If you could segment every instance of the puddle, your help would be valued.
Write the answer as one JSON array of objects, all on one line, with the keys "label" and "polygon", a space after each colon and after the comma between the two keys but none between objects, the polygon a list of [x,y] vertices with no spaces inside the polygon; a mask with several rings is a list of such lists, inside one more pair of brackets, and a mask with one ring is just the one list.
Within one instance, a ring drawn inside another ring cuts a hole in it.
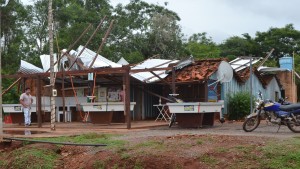
[{"label": "puddle", "polygon": [[24,129],[26,130],[4,130],[3,133],[5,134],[20,135],[28,135],[37,134],[48,133],[44,131],[34,131],[28,130]]}]

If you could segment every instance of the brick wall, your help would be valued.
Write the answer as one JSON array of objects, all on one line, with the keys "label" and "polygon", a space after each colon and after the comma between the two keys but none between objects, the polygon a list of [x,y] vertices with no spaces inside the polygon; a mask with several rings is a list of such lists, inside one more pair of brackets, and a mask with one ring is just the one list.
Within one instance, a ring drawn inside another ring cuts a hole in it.
[{"label": "brick wall", "polygon": [[285,97],[288,97],[288,101],[296,103],[297,101],[297,87],[293,80],[292,79],[292,72],[288,71],[284,71],[286,72],[281,72],[277,73],[277,76],[279,79],[283,89],[285,90]]}]

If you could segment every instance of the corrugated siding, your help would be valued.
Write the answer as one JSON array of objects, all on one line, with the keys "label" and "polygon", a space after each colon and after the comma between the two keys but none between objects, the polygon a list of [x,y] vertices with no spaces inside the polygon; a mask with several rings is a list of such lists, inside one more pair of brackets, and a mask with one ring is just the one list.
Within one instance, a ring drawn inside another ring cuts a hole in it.
[{"label": "corrugated siding", "polygon": [[[144,92],[144,97],[143,95],[144,100],[143,113],[143,120],[146,119],[152,119],[157,117],[158,113],[158,112],[157,108],[152,105],[158,104],[158,97],[152,95],[147,92]],[[152,84],[145,86],[145,89],[149,91],[154,93],[159,94],[161,95],[162,91],[162,86],[158,85],[150,85]]]},{"label": "corrugated siding", "polygon": [[[261,91],[264,99],[268,99],[275,100],[275,92],[278,92],[278,97],[281,97],[280,92],[280,87],[274,77],[265,89],[260,82],[257,77],[253,74],[252,79],[252,94],[255,98],[256,97],[258,96],[258,92]],[[228,98],[228,94],[233,94],[239,92],[250,92],[250,77],[244,84],[240,83],[237,82],[235,78],[233,78],[231,82],[225,83],[222,84],[222,92],[221,96],[223,101],[224,99],[224,114],[227,114],[228,101],[227,96]]]}]

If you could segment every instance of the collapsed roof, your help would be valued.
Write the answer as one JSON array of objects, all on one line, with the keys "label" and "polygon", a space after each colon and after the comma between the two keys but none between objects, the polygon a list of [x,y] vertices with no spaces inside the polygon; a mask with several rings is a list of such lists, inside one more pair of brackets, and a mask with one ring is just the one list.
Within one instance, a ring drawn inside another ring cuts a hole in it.
[{"label": "collapsed roof", "polygon": [[[155,68],[169,68],[173,67],[176,71],[176,82],[201,81],[208,79],[214,73],[218,70],[219,64],[225,59],[206,59],[194,61],[193,57],[189,57],[182,60],[172,60],[152,58],[146,60],[142,62],[135,65],[131,66],[131,70],[142,70],[149,69],[149,71],[143,71],[139,72],[137,71],[130,73],[131,77],[145,83],[151,83],[159,81],[165,79],[169,82],[172,80],[170,75],[170,70],[164,70],[150,71],[150,69]],[[83,46],[79,46],[76,50],[71,50],[70,52],[63,55],[59,62],[65,70],[81,70],[83,65],[84,68],[104,68],[115,68],[122,67],[122,64],[127,64],[128,62],[123,58],[120,59],[118,64],[106,58]],[[239,82],[245,82],[249,77],[250,73],[249,69],[250,63],[250,58],[237,58],[230,62],[231,66],[235,71],[235,76]],[[24,61],[21,61],[19,72],[26,74],[40,73],[49,71],[50,66],[50,55],[41,55],[40,57],[43,69],[37,67],[31,64]],[[280,71],[284,71],[284,69],[278,68],[272,68],[260,67],[258,70],[261,72]],[[256,58],[252,60],[252,65],[256,63],[262,58]],[[54,68],[55,73],[61,69],[61,68],[56,64]],[[54,55],[54,62],[58,61],[57,60],[57,55]],[[255,70],[255,75],[260,76],[259,72]],[[71,66],[74,61],[78,61],[72,67]],[[259,78],[264,85],[266,83],[259,77]],[[93,60],[96,57],[94,64],[92,66]],[[63,52],[67,52],[64,49]]]},{"label": "collapsed roof", "polygon": [[[196,61],[189,66],[175,72],[176,76],[175,82],[179,82],[196,81],[203,81],[209,79],[209,78],[212,74],[218,70],[220,63],[225,59],[202,59],[204,60],[200,60]],[[170,82],[172,81],[172,77],[170,76],[169,76],[165,79]]]},{"label": "collapsed roof", "polygon": [[[76,60],[84,66],[84,67],[89,68],[92,63],[94,58],[97,57],[92,67],[93,68],[109,67],[113,68],[122,67],[122,65],[114,62],[100,55],[87,48],[84,48],[84,46],[79,46],[76,50],[72,50],[67,54],[63,56],[60,60],[60,64],[59,65],[63,65],[64,69],[67,70],[79,70],[81,69],[77,62],[76,64],[75,62],[74,66],[70,69],[71,64]],[[47,72],[50,68],[50,55],[41,55],[40,58],[42,65],[43,69],[37,67],[27,62],[22,60],[21,63],[20,68],[18,72],[26,74],[29,74]],[[54,71],[56,72],[60,70],[60,67],[56,63],[54,66]],[[54,62],[57,62],[57,56],[58,55],[54,54]],[[63,50],[64,53],[67,50]]]}]

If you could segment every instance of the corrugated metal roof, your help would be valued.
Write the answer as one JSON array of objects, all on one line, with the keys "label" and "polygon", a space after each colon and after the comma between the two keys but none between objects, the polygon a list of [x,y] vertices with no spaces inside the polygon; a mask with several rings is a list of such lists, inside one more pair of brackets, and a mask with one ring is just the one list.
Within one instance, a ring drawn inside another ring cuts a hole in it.
[{"label": "corrugated metal roof", "polygon": [[[40,55],[40,59],[43,67],[44,72],[48,71],[50,68],[50,55]],[[57,72],[58,71],[58,67],[56,63],[54,66],[54,72]],[[57,55],[55,54],[53,54],[54,64],[57,60]]]},{"label": "corrugated metal roof", "polygon": [[[143,69],[156,68],[165,68],[169,66],[169,64],[176,63],[178,62],[178,60],[174,60],[156,59],[148,59],[143,62],[132,67],[130,68],[133,70]],[[132,73],[131,76],[141,81],[148,83],[154,82],[159,80],[159,78],[158,78],[151,73],[149,72],[140,72],[138,73]],[[168,74],[165,72],[167,71],[155,71],[153,72],[161,78],[165,78]]]},{"label": "corrugated metal roof", "polygon": [[[229,62],[233,69],[237,72],[246,68],[250,66],[250,58],[241,58],[239,57]],[[261,58],[252,58],[252,64],[254,64],[258,62]]]},{"label": "corrugated metal roof", "polygon": [[44,70],[31,64],[25,61],[21,60],[21,64],[19,69],[18,72],[25,74],[29,74],[40,73],[44,72],[42,71]]},{"label": "corrugated metal roof", "polygon": [[129,64],[122,56],[119,61],[117,63],[121,65],[128,65]]},{"label": "corrugated metal roof", "polygon": [[[105,67],[111,67],[113,68],[122,67],[122,65],[116,63],[100,55],[98,55],[97,58],[94,63],[92,67],[94,68]],[[83,63],[84,66],[89,67],[91,64],[93,60],[96,55],[97,54],[93,51],[87,48],[85,48],[83,52],[79,57]],[[77,49],[75,53],[72,53],[77,57],[81,51],[81,50],[85,47],[80,45]]]},{"label": "corrugated metal roof", "polygon": [[271,67],[266,67],[262,66],[257,69],[259,72],[274,72],[285,71],[289,71],[289,69],[285,68]]}]

